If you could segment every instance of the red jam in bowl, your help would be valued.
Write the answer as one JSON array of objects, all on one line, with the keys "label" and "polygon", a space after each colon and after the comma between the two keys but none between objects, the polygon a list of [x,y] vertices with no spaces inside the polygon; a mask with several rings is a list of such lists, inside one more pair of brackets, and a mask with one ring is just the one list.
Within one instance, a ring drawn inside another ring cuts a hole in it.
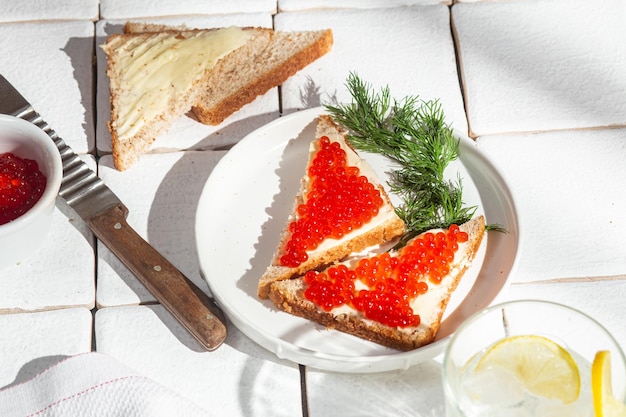
[{"label": "red jam in bowl", "polygon": [[34,206],[41,197],[46,187],[46,177],[39,169],[37,162],[33,160],[21,158],[11,153],[2,153],[0,156],[0,225],[5,224],[17,218]]}]

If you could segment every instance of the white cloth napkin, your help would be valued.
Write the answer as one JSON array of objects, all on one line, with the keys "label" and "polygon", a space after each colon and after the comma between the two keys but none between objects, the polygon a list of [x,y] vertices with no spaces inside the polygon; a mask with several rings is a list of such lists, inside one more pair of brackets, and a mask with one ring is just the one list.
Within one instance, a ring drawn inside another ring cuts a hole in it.
[{"label": "white cloth napkin", "polygon": [[207,417],[211,415],[189,400],[155,382],[137,373],[109,356],[93,352],[67,358],[39,374],[26,382],[0,390],[0,417],[17,417],[34,416],[41,417],[62,416],[101,417],[118,416],[122,417],[197,416]]}]

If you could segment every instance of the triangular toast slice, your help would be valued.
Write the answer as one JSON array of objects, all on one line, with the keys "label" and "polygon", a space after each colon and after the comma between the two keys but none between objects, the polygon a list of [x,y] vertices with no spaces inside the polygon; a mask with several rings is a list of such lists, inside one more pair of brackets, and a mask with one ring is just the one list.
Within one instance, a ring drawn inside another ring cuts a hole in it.
[{"label": "triangular toast slice", "polygon": [[200,94],[208,88],[207,83],[208,74],[221,59],[250,42],[266,45],[270,37],[270,31],[263,29],[246,29],[232,27],[216,30],[169,31],[135,34],[115,34],[110,36],[102,47],[107,56],[107,73],[110,83],[111,118],[109,123],[112,139],[113,160],[117,169],[124,170],[130,167],[150,146],[158,135],[166,132],[174,121],[190,110],[193,104],[199,101]]},{"label": "triangular toast slice", "polygon": [[[258,295],[262,300],[268,298],[270,285],[274,282],[301,276],[309,270],[322,268],[355,253],[377,245],[382,245],[401,235],[405,229],[404,223],[397,215],[379,179],[371,168],[346,141],[345,133],[328,115],[321,115],[318,120],[315,140],[311,143],[309,159],[293,209],[281,236],[281,241],[271,263],[259,280]],[[327,158],[333,152],[343,153],[346,165],[340,173],[329,168],[325,175],[324,167],[332,166],[337,167],[339,162]],[[376,206],[375,210],[370,210],[367,205]],[[304,240],[306,244],[296,242]]]},{"label": "triangular toast slice", "polygon": [[[270,39],[264,46],[251,44],[234,53],[229,59],[224,60],[209,74],[207,82],[208,88],[202,93],[192,109],[193,113],[200,122],[209,125],[218,125],[236,111],[271,89],[283,83],[297,72],[329,52],[333,43],[332,29],[306,31],[270,31]],[[184,29],[162,25],[128,22],[124,27],[124,33],[154,32],[163,30]]]},{"label": "triangular toast slice", "polygon": [[202,91],[192,108],[192,112],[200,122],[209,125],[218,125],[231,115],[271,89],[282,84],[297,72],[330,51],[333,42],[332,31],[328,30],[297,32],[273,32],[270,41],[264,49],[244,46],[240,51],[235,52],[236,58],[223,60],[214,71],[210,72],[207,81],[208,88]]},{"label": "triangular toast slice", "polygon": [[[369,255],[368,261],[353,259],[341,266],[333,266],[319,274],[313,271],[304,277],[271,283],[269,297],[278,308],[291,314],[309,319],[327,327],[357,336],[399,350],[411,350],[434,341],[445,309],[452,293],[471,264],[480,246],[485,230],[484,216],[478,216],[458,227],[453,226],[445,230],[433,230],[416,237],[399,251],[385,254],[386,260],[379,255]],[[448,243],[440,256],[435,250],[421,258],[420,248],[432,246],[424,241],[436,242],[442,234],[446,243],[457,240],[457,248],[452,257],[446,250],[455,249]],[[450,260],[446,268],[430,266],[430,270],[440,272],[425,272],[425,265],[432,265],[445,258]],[[334,294],[341,294],[342,301],[333,300],[329,295],[320,296],[323,285]],[[354,289],[344,282],[333,287],[328,278],[340,283],[344,278],[353,283]],[[375,258],[378,260],[378,271],[388,268],[377,276],[372,271]],[[411,271],[405,280],[411,284],[399,283],[402,271]],[[407,293],[411,293],[406,304],[395,299]],[[393,280],[385,282],[386,287],[377,286],[386,278]],[[450,238],[450,236],[460,236],[464,232],[466,239]],[[393,258],[397,259],[395,267],[386,267],[394,262]],[[386,312],[381,317],[380,308]],[[395,309],[386,308],[395,304]],[[340,274],[338,268],[343,268]]]},{"label": "triangular toast slice", "polygon": [[111,35],[103,46],[108,59],[107,74],[110,80],[111,115],[110,126],[113,158],[117,170],[125,170],[137,161],[140,155],[148,150],[156,137],[166,132],[175,120],[191,110],[202,123],[216,125],[246,104],[283,82],[293,74],[329,51],[333,42],[331,30],[320,31],[275,33],[272,29],[262,28],[177,29],[156,25],[126,24],[125,33]]}]

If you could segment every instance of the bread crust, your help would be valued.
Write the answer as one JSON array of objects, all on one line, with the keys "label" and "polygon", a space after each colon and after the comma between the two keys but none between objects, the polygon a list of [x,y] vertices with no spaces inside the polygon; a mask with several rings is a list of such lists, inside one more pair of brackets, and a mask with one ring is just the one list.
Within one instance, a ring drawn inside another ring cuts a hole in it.
[{"label": "bread crust", "polygon": [[[247,46],[233,53],[229,61],[223,60],[217,64],[208,83],[208,88],[201,94],[191,110],[199,122],[209,125],[218,125],[235,112],[261,95],[284,82],[299,71],[330,51],[334,42],[332,30],[292,32],[277,32],[266,28],[267,42]],[[181,30],[190,30],[184,26],[177,27],[139,22],[127,22],[124,27],[124,33],[136,33]],[[230,82],[241,87],[230,91],[223,91],[216,87]],[[256,70],[253,74],[247,73],[252,67]]]},{"label": "bread crust", "polygon": [[[303,275],[310,270],[320,270],[334,263],[342,260],[353,253],[361,251],[369,247],[390,241],[404,232],[405,226],[403,221],[397,217],[392,217],[386,222],[382,224],[378,227],[360,235],[351,240],[322,253],[317,256],[312,256],[306,261],[294,268],[282,266],[278,264],[278,258],[282,255],[282,251],[278,251],[275,262],[267,268],[265,272],[259,281],[258,292],[259,298],[264,299],[268,298],[270,291],[270,286],[274,281],[286,280]],[[283,248],[289,238],[289,233],[284,233],[279,247]]]},{"label": "bread crust", "polygon": [[[215,87],[217,83],[209,83],[209,88],[201,94],[200,100],[193,105],[192,111],[200,122],[210,125],[217,125],[223,122],[229,116],[272,88],[282,84],[289,78],[305,67],[330,51],[333,43],[332,31],[328,29],[323,31],[305,33],[273,32],[270,40],[265,49],[249,49],[236,52],[237,58],[242,61],[239,65],[230,68],[216,68],[216,73],[229,73],[228,79],[247,81],[244,87],[226,94],[218,94],[219,99],[215,100]],[[265,65],[256,65],[259,71],[254,77],[246,76],[245,69],[259,62],[266,62]],[[293,53],[286,59],[281,60],[276,58],[281,47],[291,51],[299,51]],[[297,37],[314,36],[314,40],[308,40],[301,49]],[[225,61],[220,65],[227,67],[229,63]]]},{"label": "bread crust", "polygon": [[[123,33],[110,35],[103,47],[103,49],[107,55],[107,72],[110,82],[110,95],[111,111],[108,125],[112,141],[112,155],[115,166],[119,171],[124,171],[134,164],[151,146],[156,138],[167,131],[175,119],[181,117],[191,109],[193,103],[199,101],[200,93],[206,89],[207,75],[213,69],[208,69],[193,82],[189,89],[180,93],[175,100],[170,100],[167,107],[162,109],[158,115],[149,121],[130,138],[122,140],[119,136],[116,126],[119,121],[120,110],[118,106],[120,95],[127,93],[121,84],[121,64],[117,61],[120,54],[133,52],[125,49],[128,43],[138,39],[145,41],[164,34],[175,36],[185,37],[202,32],[210,32],[214,30],[193,30],[183,31],[169,30],[171,31],[149,32],[134,34]],[[263,34],[268,29],[244,28],[254,34]],[[220,61],[224,60],[236,50],[223,57]]]},{"label": "bread crust", "polygon": [[174,36],[184,36],[191,33],[215,31],[219,29],[191,29],[144,23],[127,22],[123,33],[110,35],[103,47],[107,57],[107,74],[110,80],[111,117],[107,125],[111,134],[113,162],[119,171],[126,170],[136,162],[142,154],[148,151],[157,137],[165,133],[174,121],[191,110],[199,121],[206,124],[217,125],[245,105],[253,101],[256,97],[281,84],[296,72],[328,52],[333,44],[332,30],[301,32],[275,32],[271,29],[252,27],[242,28],[252,34],[247,43],[223,57],[184,93],[180,95],[156,117],[150,121],[128,140],[121,140],[116,129],[119,111],[116,104],[124,91],[120,89],[117,55],[125,42],[132,37],[147,38],[165,33]]},{"label": "bread crust", "polygon": [[[292,220],[296,219],[296,208],[303,203],[306,191],[305,174],[302,179],[300,189],[295,199],[291,214],[281,235],[281,240],[270,265],[259,279],[258,290],[258,297],[262,299],[268,299],[271,284],[276,281],[285,280],[300,276],[313,269],[321,269],[333,263],[341,260],[353,253],[362,251],[369,247],[389,242],[403,233],[405,229],[405,224],[396,214],[391,204],[389,197],[380,183],[372,183],[379,188],[385,207],[392,209],[387,218],[376,227],[368,230],[364,229],[349,239],[325,251],[314,254],[309,253],[309,259],[296,267],[287,267],[280,265],[280,258],[284,252],[284,248],[290,237],[288,225]],[[324,134],[334,140],[342,140],[351,148],[345,138],[345,132],[327,115],[319,115],[316,133],[316,140]]]},{"label": "bread crust", "polygon": [[[439,329],[442,317],[452,294],[473,260],[481,244],[485,229],[485,221],[483,216],[479,216],[460,226],[460,229],[468,233],[469,237],[466,257],[457,266],[456,272],[445,278],[439,285],[444,287],[445,291],[437,295],[436,307],[427,315],[421,315],[421,325],[414,327],[401,329],[388,326],[365,318],[361,314],[356,312],[336,315],[319,309],[315,304],[304,297],[304,292],[306,285],[303,278],[299,278],[272,283],[270,288],[269,297],[277,308],[290,314],[302,317],[318,323],[329,329],[335,329],[385,346],[404,351],[412,350],[433,342]],[[418,296],[417,302],[427,294]]]}]

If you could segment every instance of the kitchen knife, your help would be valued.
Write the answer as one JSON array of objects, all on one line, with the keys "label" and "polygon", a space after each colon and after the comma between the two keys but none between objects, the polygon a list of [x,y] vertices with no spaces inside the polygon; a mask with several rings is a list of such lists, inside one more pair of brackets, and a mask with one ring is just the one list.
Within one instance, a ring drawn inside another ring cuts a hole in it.
[{"label": "kitchen knife", "polygon": [[215,302],[151,246],[129,226],[126,220],[128,210],[120,200],[48,125],[26,100],[4,77],[0,74],[0,113],[12,115],[31,122],[46,132],[54,141],[62,157],[63,169],[63,178],[59,194],[87,224],[97,238],[113,252],[154,296],[194,337],[206,350],[214,350],[222,344],[227,334],[224,315]]}]

